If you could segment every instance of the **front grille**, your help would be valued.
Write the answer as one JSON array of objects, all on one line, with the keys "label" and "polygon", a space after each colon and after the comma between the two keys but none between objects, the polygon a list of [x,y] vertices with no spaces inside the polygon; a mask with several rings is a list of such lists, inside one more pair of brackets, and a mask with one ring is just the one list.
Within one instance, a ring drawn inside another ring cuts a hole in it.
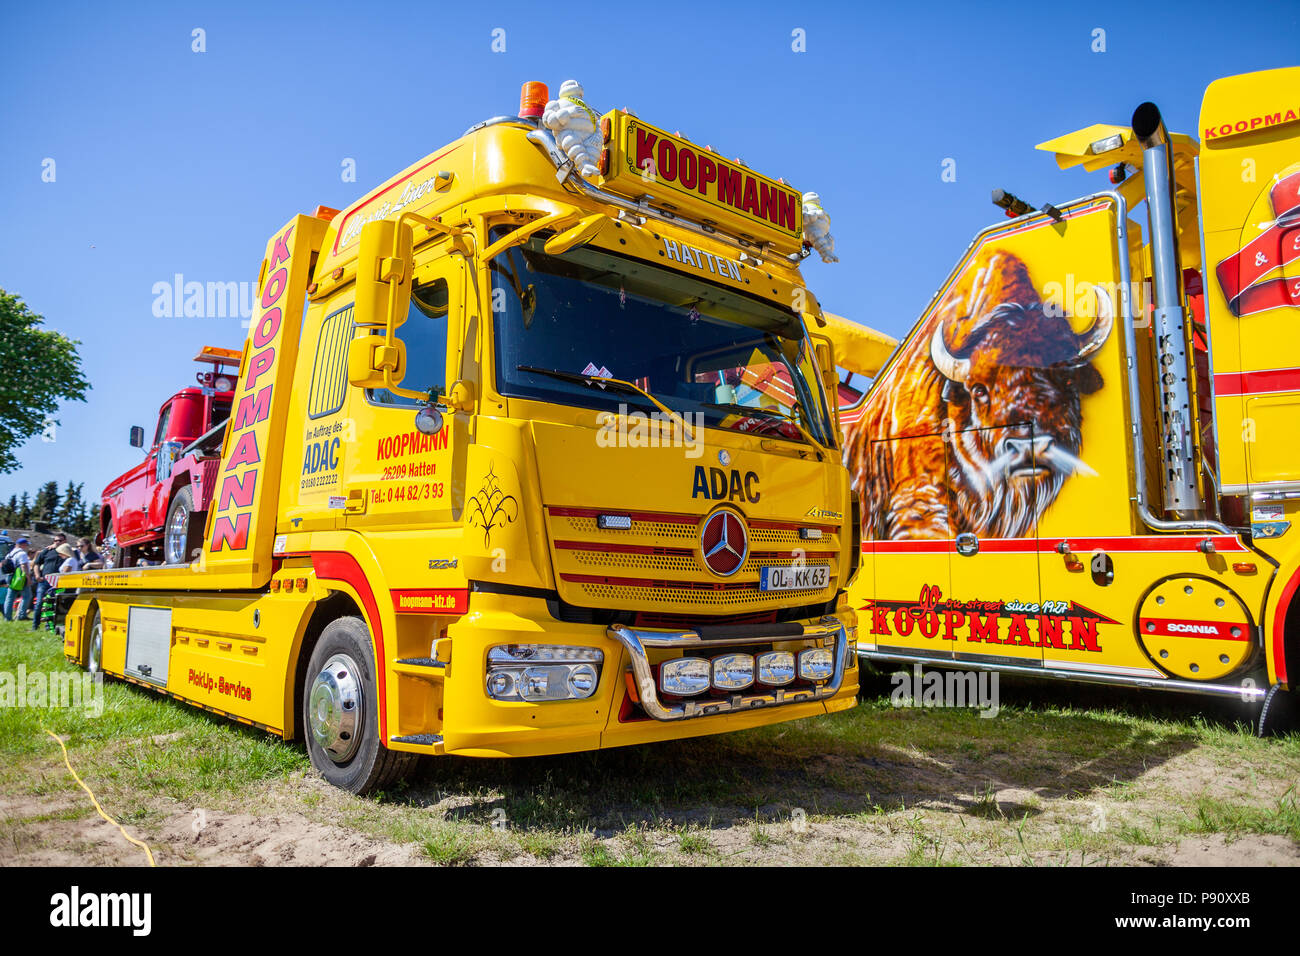
[{"label": "front grille", "polygon": [[[756,613],[709,616],[682,614],[667,612],[640,612],[635,615],[634,625],[640,627],[687,630],[703,626],[717,626],[776,623],[778,611],[770,610]],[[814,613],[808,613],[807,617],[812,617]]]},{"label": "front grille", "polygon": [[[572,559],[582,568],[645,570],[684,572],[693,575],[708,574],[700,559],[698,549],[645,547],[631,551],[628,546],[610,543],[557,540],[553,545],[558,552],[571,552]],[[792,550],[750,551],[741,573],[759,574],[762,566],[794,564],[796,557]],[[834,563],[835,552],[827,550],[804,550],[803,559],[810,564]]]},{"label": "front grille", "polygon": [[[590,608],[617,609],[645,613],[703,613],[711,616],[776,610],[794,599],[805,605],[823,602],[833,594],[838,575],[838,527],[793,519],[782,521],[763,519],[746,520],[750,552],[737,574],[721,579],[706,568],[699,550],[700,526],[705,515],[630,512],[602,508],[600,513],[630,514],[633,528],[626,530],[599,529],[596,508],[547,507],[547,522],[560,599],[567,604]],[[762,566],[791,567],[801,560],[806,564],[830,566],[830,582],[827,589],[795,592],[765,592],[758,590]],[[816,540],[802,540],[799,533],[800,527],[819,527],[823,536]]]},{"label": "front grille", "polygon": [[836,601],[833,596],[827,601],[754,612],[733,613],[710,611],[702,613],[685,613],[659,610],[637,611],[609,608],[595,608],[573,605],[554,597],[548,600],[548,612],[557,620],[568,623],[609,625],[616,624],[670,630],[688,630],[704,627],[752,624],[763,624],[813,620],[834,613]]}]

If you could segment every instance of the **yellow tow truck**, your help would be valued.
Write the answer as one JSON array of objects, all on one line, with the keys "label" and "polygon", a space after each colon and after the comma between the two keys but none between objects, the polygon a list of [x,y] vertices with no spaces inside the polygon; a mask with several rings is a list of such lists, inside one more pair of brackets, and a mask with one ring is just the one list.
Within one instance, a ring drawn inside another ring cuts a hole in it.
[{"label": "yellow tow truck", "polygon": [[482,122],[343,209],[294,216],[268,239],[217,464],[211,471],[197,559],[64,576],[60,619],[69,660],[290,739],[304,738],[314,766],[336,786],[362,793],[395,780],[417,755],[513,756],[551,754],[716,733],[847,709],[857,694],[855,619],[845,592],[858,563],[857,520],[836,426],[835,359],[820,330],[826,320],[798,267],[826,233],[805,236],[805,215],[825,215],[798,190],[619,110],[597,116],[568,85],[554,101],[541,84],[526,84],[519,114]]}]

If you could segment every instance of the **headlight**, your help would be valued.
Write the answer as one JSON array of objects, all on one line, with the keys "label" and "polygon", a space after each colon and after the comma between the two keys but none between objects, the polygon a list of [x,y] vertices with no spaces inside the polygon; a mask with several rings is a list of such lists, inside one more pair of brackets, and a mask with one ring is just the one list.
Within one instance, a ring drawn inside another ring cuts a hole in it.
[{"label": "headlight", "polygon": [[832,650],[824,648],[812,648],[800,652],[798,659],[799,673],[800,677],[806,680],[817,682],[828,680],[834,675],[834,664]]},{"label": "headlight", "polygon": [[757,674],[759,682],[771,686],[782,686],[793,682],[796,676],[796,663],[794,653],[787,651],[773,651],[760,656],[757,661]]},{"label": "headlight", "polygon": [[754,681],[754,658],[748,654],[726,654],[712,660],[712,685],[719,690],[739,690],[751,686]]},{"label": "headlight", "polygon": [[664,692],[678,696],[689,696],[707,691],[710,685],[710,665],[708,661],[700,658],[679,658],[663,662],[660,668],[660,687]]},{"label": "headlight", "polygon": [[567,679],[568,688],[572,697],[579,698],[589,697],[593,692],[598,682],[598,674],[593,666],[584,663],[570,668]]},{"label": "headlight", "polygon": [[489,649],[485,687],[488,696],[495,700],[536,702],[590,698],[597,689],[604,652],[594,648],[556,645],[516,645],[497,645]]},{"label": "headlight", "polygon": [[515,695],[516,676],[509,672],[496,672],[489,676],[487,685],[490,696],[498,698],[508,698]]},{"label": "headlight", "polygon": [[491,647],[488,657],[489,665],[517,662],[585,661],[599,664],[603,659],[603,652],[598,649],[586,647],[557,645],[512,644]]}]

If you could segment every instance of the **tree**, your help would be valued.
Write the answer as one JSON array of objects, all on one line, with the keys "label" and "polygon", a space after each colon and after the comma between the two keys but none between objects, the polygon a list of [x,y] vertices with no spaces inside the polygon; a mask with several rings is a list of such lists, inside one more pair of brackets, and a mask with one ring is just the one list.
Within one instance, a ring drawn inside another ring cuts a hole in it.
[{"label": "tree", "polygon": [[89,515],[85,503],[81,502],[75,515],[69,524],[68,531],[69,535],[84,536],[90,537],[92,534]]},{"label": "tree", "polygon": [[30,527],[32,519],[32,510],[29,496],[27,492],[23,492],[15,516],[14,522],[16,526],[24,529]]},{"label": "tree", "polygon": [[77,347],[80,343],[55,331],[42,329],[43,317],[31,311],[19,297],[0,289],[0,367],[7,371],[0,379],[0,473],[14,471],[20,464],[14,452],[21,444],[46,429],[61,401],[83,401],[90,386],[84,376]]},{"label": "tree", "polygon": [[89,519],[86,523],[85,528],[81,533],[86,536],[92,538],[99,532],[100,526],[100,519],[101,505],[97,502],[92,506]]},{"label": "tree", "polygon": [[66,531],[73,528],[79,520],[86,517],[84,501],[82,497],[83,484],[74,483],[70,479],[63,494],[62,502],[55,516],[55,524]]},{"label": "tree", "polygon": [[59,510],[60,497],[57,482],[50,481],[43,484],[36,495],[33,510],[33,516],[34,520],[53,523]]},{"label": "tree", "polygon": [[0,526],[10,526],[15,524],[18,507],[18,500],[16,495],[11,495],[8,504],[0,509]]}]

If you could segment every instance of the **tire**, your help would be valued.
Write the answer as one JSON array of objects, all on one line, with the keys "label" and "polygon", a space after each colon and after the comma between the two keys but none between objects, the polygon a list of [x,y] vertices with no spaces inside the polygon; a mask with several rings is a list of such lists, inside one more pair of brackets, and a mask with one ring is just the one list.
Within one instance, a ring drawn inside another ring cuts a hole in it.
[{"label": "tire", "polygon": [[1256,735],[1261,738],[1275,736],[1295,730],[1297,726],[1297,706],[1294,693],[1283,689],[1280,685],[1272,685],[1269,690],[1260,709],[1256,723]]},{"label": "tire", "polygon": [[333,620],[324,628],[311,655],[302,692],[301,713],[303,734],[312,765],[331,785],[361,796],[388,786],[405,775],[413,766],[417,755],[387,749],[379,739],[378,704],[371,636],[362,618],[349,616]]},{"label": "tire", "polygon": [[92,677],[96,677],[102,674],[102,663],[103,633],[101,615],[97,606],[94,612],[91,629],[90,639],[87,651],[85,668]]},{"label": "tire", "polygon": [[110,521],[109,528],[103,537],[101,546],[103,550],[104,569],[122,568],[122,552],[118,545],[114,517]]},{"label": "tire", "polygon": [[193,512],[193,489],[187,485],[178,490],[169,505],[163,528],[163,562],[168,565],[181,565],[189,563],[190,516]]}]

